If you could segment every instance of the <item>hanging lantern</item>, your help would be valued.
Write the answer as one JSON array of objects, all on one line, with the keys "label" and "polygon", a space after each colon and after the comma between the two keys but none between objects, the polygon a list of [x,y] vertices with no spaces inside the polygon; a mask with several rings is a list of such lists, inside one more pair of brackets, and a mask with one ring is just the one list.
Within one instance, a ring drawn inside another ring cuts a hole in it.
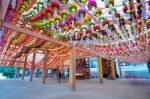
[{"label": "hanging lantern", "polygon": [[85,9],[85,5],[88,0],[79,0],[80,3],[83,9],[84,7]]},{"label": "hanging lantern", "polygon": [[93,14],[94,16],[95,14],[95,10],[97,6],[97,4],[95,0],[89,0],[87,5],[90,12],[91,10]]},{"label": "hanging lantern", "polygon": [[123,8],[123,12],[126,13],[127,13],[128,9],[127,5],[126,4]]},{"label": "hanging lantern", "polygon": [[99,22],[101,22],[106,18],[102,17],[99,17],[98,21],[99,19]]},{"label": "hanging lantern", "polygon": [[100,27],[97,23],[94,27],[94,31],[96,32],[100,32]]},{"label": "hanging lantern", "polygon": [[63,24],[65,24],[65,17],[66,19],[69,15],[69,12],[66,10],[62,10],[61,12],[61,16],[63,19]]},{"label": "hanging lantern", "polygon": [[46,12],[48,16],[49,17],[53,16],[53,12],[54,13],[52,8],[46,8]]},{"label": "hanging lantern", "polygon": [[86,34],[87,25],[86,27],[86,25],[82,25],[81,29],[83,32],[83,36],[87,35]]},{"label": "hanging lantern", "polygon": [[61,20],[61,16],[57,15],[55,18],[56,26],[58,29],[58,25],[60,24],[58,24]]},{"label": "hanging lantern", "polygon": [[103,21],[103,26],[104,26],[108,27],[110,22],[110,21],[106,19],[104,20]]},{"label": "hanging lantern", "polygon": [[97,4],[95,0],[89,0],[87,5],[89,10],[92,11],[94,11],[97,6]]},{"label": "hanging lantern", "polygon": [[89,23],[91,22],[91,16],[90,15],[86,15],[84,18],[84,22]]},{"label": "hanging lantern", "polygon": [[21,5],[19,9],[18,10],[19,15],[20,14],[25,11],[25,10],[27,7],[27,5]]},{"label": "hanging lantern", "polygon": [[51,4],[51,6],[54,11],[54,17],[58,16],[57,15],[59,7],[60,9],[60,4],[57,2],[52,1]]},{"label": "hanging lantern", "polygon": [[76,22],[77,18],[78,17],[74,16],[70,15],[69,17],[70,21],[71,22],[73,27],[74,27],[74,23]]},{"label": "hanging lantern", "polygon": [[44,9],[44,3],[40,1],[37,3],[37,6],[42,9],[43,7]]},{"label": "hanging lantern", "polygon": [[76,29],[77,28],[81,28],[81,25],[84,24],[80,21],[76,21],[75,24]]},{"label": "hanging lantern", "polygon": [[68,10],[75,13],[77,11],[78,7],[78,6],[75,2],[71,2],[73,3],[70,3],[68,7],[70,9]]},{"label": "hanging lantern", "polygon": [[94,22],[90,22],[89,24],[89,28],[90,26],[93,33],[95,24]]},{"label": "hanging lantern", "polygon": [[59,0],[61,3],[66,4],[67,4],[69,0]]},{"label": "hanging lantern", "polygon": [[50,18],[49,20],[49,24],[50,24],[52,30],[54,30],[54,25],[55,21],[54,18]]},{"label": "hanging lantern", "polygon": [[80,3],[85,3],[89,0],[79,0]]},{"label": "hanging lantern", "polygon": [[120,13],[115,13],[115,16],[118,20],[120,17]]},{"label": "hanging lantern", "polygon": [[96,8],[95,16],[98,17],[102,14],[102,10],[100,8]]},{"label": "hanging lantern", "polygon": [[34,12],[37,12],[35,13],[39,12],[39,8],[36,6],[33,7]]},{"label": "hanging lantern", "polygon": [[86,34],[91,34],[92,32],[92,31],[89,27],[86,31]]},{"label": "hanging lantern", "polygon": [[81,20],[82,21],[83,21],[83,17],[84,18],[86,14],[86,10],[84,9],[79,9],[78,12],[78,16]]}]

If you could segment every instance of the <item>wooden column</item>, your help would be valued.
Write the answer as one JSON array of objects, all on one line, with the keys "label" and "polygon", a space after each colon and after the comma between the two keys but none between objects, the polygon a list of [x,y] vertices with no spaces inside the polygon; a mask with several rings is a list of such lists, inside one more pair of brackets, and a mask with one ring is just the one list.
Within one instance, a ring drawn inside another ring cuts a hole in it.
[{"label": "wooden column", "polygon": [[90,57],[88,57],[88,72],[89,80],[91,76],[90,71]]},{"label": "wooden column", "polygon": [[43,62],[44,60],[43,64],[44,62],[42,69],[42,83],[45,84],[46,82],[46,76],[47,64],[47,58],[48,54],[47,56],[48,52],[47,54],[48,49],[46,48],[45,47],[44,55],[44,59]]},{"label": "wooden column", "polygon": [[37,68],[36,73],[36,79],[39,75],[39,70],[41,69]]},{"label": "wooden column", "polygon": [[111,60],[111,69],[112,79],[115,80],[116,78],[116,73],[115,69],[114,62],[115,61]]},{"label": "wooden column", "polygon": [[36,53],[35,51],[33,54],[32,65],[31,65],[30,78],[31,83],[32,81],[33,75],[35,67],[35,63]]},{"label": "wooden column", "polygon": [[100,56],[99,55],[97,59],[98,63],[98,71],[99,79],[100,83],[103,83],[103,71],[102,64],[102,60]]},{"label": "wooden column", "polygon": [[56,74],[57,80],[59,77],[58,78],[59,75],[59,66],[57,66],[56,70]]},{"label": "wooden column", "polygon": [[48,70],[50,69],[46,68],[46,78],[48,78]]},{"label": "wooden column", "polygon": [[69,71],[69,81],[71,85],[72,90],[75,90],[76,88],[76,81],[75,83],[76,77],[75,75],[76,71],[76,51],[74,47],[72,47],[72,49],[70,51],[70,58],[69,56],[70,60]]},{"label": "wooden column", "polygon": [[24,80],[24,78],[26,71],[26,67],[27,61],[27,57],[26,55],[25,60],[23,70],[22,76],[22,80]]},{"label": "wooden column", "polygon": [[120,62],[118,63],[119,67],[120,77],[122,80],[122,74],[121,63]]},{"label": "wooden column", "polygon": [[17,78],[21,77],[20,76],[19,74],[20,72],[20,62],[17,68],[16,77]]}]

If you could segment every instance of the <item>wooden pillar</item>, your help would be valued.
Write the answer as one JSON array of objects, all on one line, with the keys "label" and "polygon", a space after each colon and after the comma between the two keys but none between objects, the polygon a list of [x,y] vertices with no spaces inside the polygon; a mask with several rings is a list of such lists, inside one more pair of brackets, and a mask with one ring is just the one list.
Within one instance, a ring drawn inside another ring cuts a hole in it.
[{"label": "wooden pillar", "polygon": [[46,78],[48,78],[48,70],[50,69],[46,68]]},{"label": "wooden pillar", "polygon": [[90,57],[88,57],[88,72],[89,80],[91,76],[90,71]]},{"label": "wooden pillar", "polygon": [[34,51],[33,56],[31,68],[30,71],[31,69],[30,74],[30,81],[32,82],[34,70],[35,68],[35,63],[36,53]]},{"label": "wooden pillar", "polygon": [[20,62],[17,68],[16,77],[17,78],[21,77],[20,76],[19,74],[20,72]]},{"label": "wooden pillar", "polygon": [[75,83],[76,77],[75,75],[76,71],[76,51],[74,47],[72,47],[72,49],[70,51],[70,58],[69,56],[70,60],[69,71],[69,81],[71,85],[72,90],[75,90],[76,88],[76,81]]},{"label": "wooden pillar", "polygon": [[112,79],[115,80],[116,78],[116,73],[115,69],[114,62],[115,61],[111,60],[111,69]]},{"label": "wooden pillar", "polygon": [[36,73],[36,79],[39,75],[39,70],[41,69],[37,68]]},{"label": "wooden pillar", "polygon": [[56,71],[56,76],[57,80],[59,77],[58,78],[59,74],[59,66],[57,66]]},{"label": "wooden pillar", "polygon": [[122,74],[121,63],[120,62],[118,63],[119,67],[120,77],[122,80]]},{"label": "wooden pillar", "polygon": [[42,83],[45,84],[46,82],[46,76],[47,64],[47,56],[48,52],[47,54],[48,49],[46,47],[44,53],[44,57],[43,64],[44,62],[42,69]]},{"label": "wooden pillar", "polygon": [[103,83],[103,71],[102,64],[102,60],[100,56],[99,55],[97,59],[98,63],[98,71],[99,79],[100,83]]},{"label": "wooden pillar", "polygon": [[23,70],[22,76],[22,80],[24,80],[24,77],[26,72],[26,68],[27,60],[27,56],[25,56],[25,60]]}]

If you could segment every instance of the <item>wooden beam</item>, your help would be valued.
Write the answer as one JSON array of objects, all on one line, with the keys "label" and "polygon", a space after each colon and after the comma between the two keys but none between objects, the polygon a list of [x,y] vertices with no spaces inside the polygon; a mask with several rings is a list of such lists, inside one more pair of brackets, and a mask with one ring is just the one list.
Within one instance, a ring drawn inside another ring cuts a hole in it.
[{"label": "wooden beam", "polygon": [[58,40],[53,38],[54,37],[48,37],[38,33],[34,32],[31,31],[23,28],[21,28],[12,24],[5,22],[3,22],[2,25],[3,26],[10,29],[23,33],[24,33],[31,36],[38,38],[43,39],[47,41],[49,41],[60,45],[67,46],[71,46],[67,43],[66,43],[59,41]]},{"label": "wooden beam", "polygon": [[0,61],[4,61],[11,62],[19,62],[24,63],[24,61],[19,61],[6,59],[1,59]]},{"label": "wooden beam", "polygon": [[0,3],[0,28],[2,26],[2,22],[3,22],[8,8],[10,1],[11,0],[1,0]]},{"label": "wooden beam", "polygon": [[[27,34],[28,35],[38,38],[48,41],[58,44],[63,46],[70,47],[71,47],[71,44],[65,43],[67,42],[57,41],[59,40],[52,37],[48,37],[38,33],[34,32],[31,31],[23,28],[21,28],[12,24],[5,22],[4,23],[3,21],[2,26],[13,30],[16,31]],[[97,55],[97,53],[95,53],[95,52],[88,49],[84,49],[77,46],[75,46],[75,49],[83,52],[92,54],[93,55]]]}]

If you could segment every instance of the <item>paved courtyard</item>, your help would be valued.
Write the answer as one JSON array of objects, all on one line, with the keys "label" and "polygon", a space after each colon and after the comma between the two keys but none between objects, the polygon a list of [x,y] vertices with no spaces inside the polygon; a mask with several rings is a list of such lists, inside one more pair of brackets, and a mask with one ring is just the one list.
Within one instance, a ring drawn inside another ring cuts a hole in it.
[{"label": "paved courtyard", "polygon": [[0,99],[150,99],[150,80],[140,80],[136,81],[132,80],[114,80],[116,81],[110,80],[104,80],[104,82],[103,84],[99,84],[98,80],[93,79],[91,80],[78,80],[77,83],[77,87],[76,91],[72,91],[69,86],[69,84],[66,80],[62,83],[57,83],[57,80],[50,78],[48,78],[47,82],[44,86],[42,83],[41,79],[34,79],[33,82],[29,82],[29,80],[27,79],[23,81],[19,79],[7,80],[0,80]]}]

